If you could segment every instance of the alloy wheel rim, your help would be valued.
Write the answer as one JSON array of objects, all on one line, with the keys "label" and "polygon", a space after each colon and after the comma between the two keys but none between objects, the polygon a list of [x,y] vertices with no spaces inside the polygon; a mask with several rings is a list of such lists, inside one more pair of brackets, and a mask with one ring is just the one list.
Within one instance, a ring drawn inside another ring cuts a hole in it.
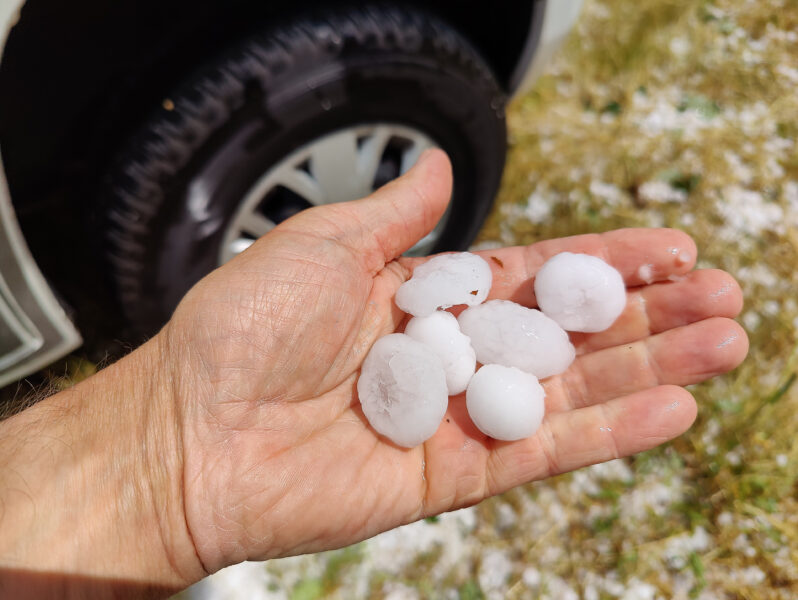
[{"label": "alloy wheel rim", "polygon": [[[351,126],[320,137],[301,147],[268,169],[247,191],[225,231],[219,254],[219,264],[223,264],[250,246],[258,238],[267,233],[283,220],[305,208],[363,198],[389,181],[409,170],[424,150],[438,146],[431,137],[416,128],[386,122]],[[430,253],[440,237],[449,217],[448,209],[434,229],[407,251],[405,255],[422,256]]]}]

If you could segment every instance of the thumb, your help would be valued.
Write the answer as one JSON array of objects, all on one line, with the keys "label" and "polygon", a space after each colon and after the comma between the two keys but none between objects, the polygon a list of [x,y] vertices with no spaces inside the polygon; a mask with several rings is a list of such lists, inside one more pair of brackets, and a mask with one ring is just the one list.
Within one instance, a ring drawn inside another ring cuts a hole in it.
[{"label": "thumb", "polygon": [[305,228],[313,231],[321,237],[333,239],[355,250],[366,270],[374,272],[380,270],[387,263],[395,259],[433,229],[443,214],[450,199],[452,188],[452,169],[447,155],[440,149],[429,149],[422,153],[416,163],[408,172],[362,199],[321,206],[298,214],[306,221]]},{"label": "thumb", "polygon": [[[356,211],[358,221],[362,224],[364,237],[361,241],[365,249],[379,250],[377,258],[384,264],[398,257],[431,231],[443,215],[451,197],[452,189],[452,168],[447,155],[441,149],[430,149],[422,153],[415,165],[405,174],[376,191],[366,198],[350,203],[352,209]],[[377,246],[369,249],[370,244]]]}]

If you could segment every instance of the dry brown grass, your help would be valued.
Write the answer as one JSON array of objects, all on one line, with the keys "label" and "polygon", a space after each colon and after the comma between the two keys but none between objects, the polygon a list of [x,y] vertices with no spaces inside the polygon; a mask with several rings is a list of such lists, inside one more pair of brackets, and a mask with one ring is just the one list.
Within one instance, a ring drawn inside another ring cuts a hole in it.
[{"label": "dry brown grass", "polygon": [[[499,202],[481,239],[515,243],[619,227],[660,224],[686,229],[698,242],[702,266],[724,267],[738,277],[747,296],[743,320],[752,342],[748,360],[732,374],[693,389],[701,405],[697,426],[675,443],[630,461],[636,482],[596,500],[564,493],[572,477],[533,486],[532,490],[554,489],[569,517],[568,535],[555,540],[564,550],[554,562],[532,551],[525,559],[563,577],[578,592],[587,590],[585,570],[627,582],[649,582],[660,597],[798,598],[798,519],[796,515],[796,478],[798,474],[798,386],[793,385],[798,364],[796,291],[798,287],[798,217],[796,139],[798,128],[798,87],[794,32],[798,23],[798,3],[686,0],[589,2],[579,27],[565,54],[531,94],[516,101],[509,113],[513,144]],[[623,513],[637,487],[649,479],[652,466],[657,479],[678,481],[680,492],[664,513],[642,521],[624,519]],[[665,559],[665,548],[682,532],[695,532],[701,526],[709,538],[682,561]],[[683,192],[678,200],[664,201],[646,197],[644,183],[658,181]],[[592,529],[584,526],[583,512],[604,504],[611,507]],[[543,203],[552,207],[549,219],[540,216]]]}]

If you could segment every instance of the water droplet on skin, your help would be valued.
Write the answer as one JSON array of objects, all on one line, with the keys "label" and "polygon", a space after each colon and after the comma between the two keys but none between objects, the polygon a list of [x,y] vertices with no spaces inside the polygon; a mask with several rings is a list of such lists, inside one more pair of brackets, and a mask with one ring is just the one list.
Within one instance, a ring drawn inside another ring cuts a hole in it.
[{"label": "water droplet on skin", "polygon": [[654,279],[653,276],[653,264],[646,264],[640,266],[637,273],[639,278],[647,284],[652,283]]},{"label": "water droplet on skin", "polygon": [[599,430],[603,432],[612,432],[612,428],[608,426],[604,427],[599,427]]},{"label": "water droplet on skin", "polygon": [[676,258],[676,265],[679,266],[689,263],[691,259],[691,255],[688,251],[682,250]]},{"label": "water droplet on skin", "polygon": [[731,283],[727,281],[720,288],[714,292],[710,293],[709,296],[714,299],[720,298],[727,295],[732,289]]},{"label": "water droplet on skin", "polygon": [[716,346],[717,349],[721,349],[731,344],[738,339],[738,335],[736,333],[730,335],[726,337],[720,342]]},{"label": "water droplet on skin", "polygon": [[680,405],[679,401],[675,401],[666,407],[667,412],[668,411],[672,411],[676,410],[679,406]]}]

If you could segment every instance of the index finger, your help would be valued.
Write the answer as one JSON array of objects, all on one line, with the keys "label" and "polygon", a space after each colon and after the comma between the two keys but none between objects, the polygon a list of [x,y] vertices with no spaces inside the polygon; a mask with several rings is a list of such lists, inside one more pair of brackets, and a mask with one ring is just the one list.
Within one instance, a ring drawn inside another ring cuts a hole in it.
[{"label": "index finger", "polygon": [[[598,257],[619,270],[628,288],[665,280],[671,277],[686,274],[694,267],[697,253],[695,243],[686,233],[673,229],[629,228],[598,234],[588,234],[543,241],[526,246],[509,247],[475,252],[490,264],[494,280],[488,299],[507,299],[526,306],[536,306],[534,291],[534,277],[545,261],[561,252],[583,253]],[[406,265],[412,267],[422,263],[425,259],[404,259]]]},{"label": "index finger", "polygon": [[506,248],[478,253],[491,264],[494,278],[490,298],[510,299],[526,306],[536,306],[533,286],[535,274],[548,259],[561,252],[583,253],[599,257],[619,271],[628,287],[652,283],[687,273],[694,267],[697,253],[695,243],[686,233],[672,229],[652,229],[638,228],[617,230],[599,234],[589,234],[543,241],[528,246]]}]

